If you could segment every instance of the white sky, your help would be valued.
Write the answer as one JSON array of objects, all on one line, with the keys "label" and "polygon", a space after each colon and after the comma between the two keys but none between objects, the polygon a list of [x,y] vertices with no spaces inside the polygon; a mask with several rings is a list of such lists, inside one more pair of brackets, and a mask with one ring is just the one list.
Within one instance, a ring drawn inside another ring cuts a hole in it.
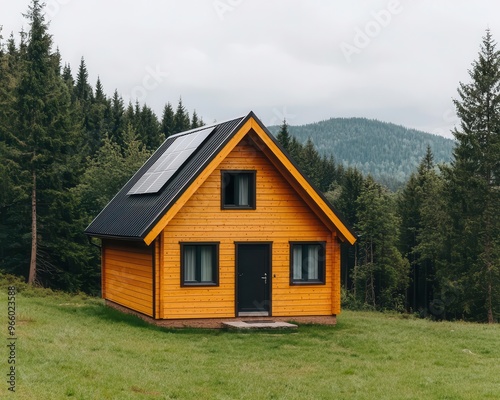
[{"label": "white sky", "polygon": [[[468,69],[476,58],[486,29],[490,28],[494,38],[500,40],[500,3],[496,0],[342,0],[100,0],[45,0],[50,29],[55,46],[59,47],[64,62],[69,63],[75,76],[82,55],[86,62],[90,82],[94,87],[98,74],[108,96],[116,89],[127,100],[146,102],[160,117],[164,105],[170,100],[175,109],[180,95],[190,113],[193,109],[208,123],[244,115],[252,109],[266,125],[279,124],[285,116],[290,125],[310,123],[334,117],[362,117],[373,118],[451,137],[449,131],[456,121],[452,99],[456,97],[459,82],[469,82]],[[21,14],[27,11],[30,0],[0,0],[0,20],[4,38],[29,26]]]}]

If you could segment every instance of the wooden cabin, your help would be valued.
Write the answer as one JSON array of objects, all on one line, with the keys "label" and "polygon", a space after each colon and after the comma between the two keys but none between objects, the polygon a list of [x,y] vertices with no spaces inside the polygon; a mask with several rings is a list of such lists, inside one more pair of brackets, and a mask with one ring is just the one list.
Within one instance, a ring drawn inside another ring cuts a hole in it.
[{"label": "wooden cabin", "polygon": [[339,214],[312,185],[256,116],[252,113],[243,117],[170,136],[110,202],[87,228],[85,234],[102,239],[102,296],[106,300],[156,319],[229,318],[248,316],[292,317],[297,316],[329,316],[340,314],[340,242],[355,243],[355,235]]}]

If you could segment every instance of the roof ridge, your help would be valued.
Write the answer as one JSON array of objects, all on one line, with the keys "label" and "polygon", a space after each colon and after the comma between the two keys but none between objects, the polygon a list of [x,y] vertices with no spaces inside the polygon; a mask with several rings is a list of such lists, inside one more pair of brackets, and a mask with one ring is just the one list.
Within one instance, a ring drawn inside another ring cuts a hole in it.
[{"label": "roof ridge", "polygon": [[169,136],[165,139],[175,138],[173,137],[178,137],[190,134],[195,133],[202,130],[216,127],[223,124],[237,120],[241,120],[247,117],[247,115],[243,116],[242,116],[225,120],[220,122],[213,123],[212,125],[205,125],[185,131],[176,133]]}]

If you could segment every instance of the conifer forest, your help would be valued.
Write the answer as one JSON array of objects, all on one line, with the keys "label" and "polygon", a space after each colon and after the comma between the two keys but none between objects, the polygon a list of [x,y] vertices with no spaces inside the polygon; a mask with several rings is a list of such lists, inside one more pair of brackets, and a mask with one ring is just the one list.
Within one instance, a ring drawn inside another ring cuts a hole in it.
[{"label": "conifer forest", "polygon": [[[397,185],[388,188],[384,181],[360,169],[337,162],[334,151],[324,152],[330,143],[298,140],[285,121],[273,131],[281,145],[316,186],[353,227],[358,237],[356,245],[342,247],[342,307],[353,309],[396,310],[434,319],[457,319],[492,323],[500,320],[500,52],[491,31],[486,30],[475,60],[471,60],[468,80],[457,84],[457,92],[453,102],[460,122],[453,132],[455,140],[450,162],[436,162],[432,147],[428,146],[417,167]],[[29,30],[18,36],[0,31],[0,271],[21,276],[29,283],[66,291],[100,295],[100,243],[83,235],[84,229],[168,135],[205,125],[195,110],[188,111],[177,93],[175,103],[166,102],[160,117],[146,104],[126,104],[117,90],[111,97],[105,94],[106,81],[89,82],[85,59],[74,72],[55,48],[40,0],[32,0],[26,15]]]}]

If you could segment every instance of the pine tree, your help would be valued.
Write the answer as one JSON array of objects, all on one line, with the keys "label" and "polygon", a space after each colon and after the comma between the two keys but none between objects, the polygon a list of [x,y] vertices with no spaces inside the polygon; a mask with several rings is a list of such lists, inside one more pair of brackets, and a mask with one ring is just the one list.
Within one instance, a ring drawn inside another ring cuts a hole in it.
[{"label": "pine tree", "polygon": [[[20,244],[16,239],[17,216],[14,210],[16,204],[22,201],[26,198],[22,189],[19,185],[19,179],[22,171],[19,164],[19,151],[16,146],[17,140],[15,136],[16,116],[15,112],[16,96],[15,90],[18,78],[18,68],[17,63],[18,59],[17,48],[10,40],[6,52],[0,37],[0,157],[0,269],[16,273],[21,272],[9,267],[9,261],[15,258],[10,250]],[[15,267],[15,263],[10,265]]]},{"label": "pine tree", "polygon": [[74,83],[75,83],[73,78],[71,68],[69,64],[65,64],[63,69],[63,73],[62,75],[63,79],[67,86],[72,96],[72,102],[74,102],[76,98],[74,95]]},{"label": "pine tree", "polygon": [[190,119],[189,114],[185,108],[182,102],[182,98],[180,98],[178,104],[174,117],[174,132],[172,133],[177,133],[185,131],[190,129]]},{"label": "pine tree", "polygon": [[[26,53],[23,57],[22,71],[17,91],[18,134],[17,143],[20,155],[19,162],[23,169],[25,178],[23,185],[30,198],[31,207],[31,257],[28,278],[28,283],[34,283],[37,278],[37,269],[41,250],[47,236],[54,234],[53,225],[55,218],[51,218],[50,213],[59,207],[58,194],[63,193],[66,182],[71,179],[71,174],[68,170],[67,160],[72,152],[71,147],[74,143],[74,132],[68,119],[70,104],[69,92],[66,85],[60,76],[60,58],[58,53],[51,53],[52,40],[43,14],[43,4],[38,0],[33,0],[26,15],[29,21],[30,29],[26,47]],[[41,257],[47,264],[51,264],[48,257]]]},{"label": "pine tree", "polygon": [[[411,175],[406,185],[399,194],[397,204],[399,215],[401,219],[399,241],[399,247],[403,254],[410,262],[411,267],[410,278],[410,285],[408,291],[408,308],[414,311],[419,310],[422,315],[427,315],[430,302],[433,297],[434,290],[436,286],[435,277],[435,258],[421,254],[418,249],[428,244],[419,242],[425,237],[421,235],[422,230],[429,228],[423,221],[423,208],[427,206],[426,213],[433,212],[429,200],[437,202],[434,186],[426,183],[430,179],[438,179],[434,170],[433,154],[429,145],[426,154],[419,165],[417,171]],[[435,222],[430,228],[435,228]]]},{"label": "pine tree", "polygon": [[103,137],[105,136],[110,124],[109,120],[110,120],[111,107],[104,93],[102,83],[98,77],[95,89],[95,94],[90,104],[86,118],[87,123],[86,142],[86,146],[88,149],[87,156],[93,156],[101,145]]},{"label": "pine tree", "polygon": [[111,100],[110,117],[110,127],[109,131],[112,139],[116,141],[120,146],[124,147],[124,140],[122,136],[125,128],[126,127],[125,123],[124,112],[125,112],[123,100],[116,89]]},{"label": "pine tree", "polygon": [[194,110],[193,113],[191,120],[191,129],[193,129],[203,126],[199,123],[202,121],[200,121],[196,112],[196,110]]},{"label": "pine tree", "polygon": [[95,102],[100,103],[101,103],[105,102],[106,98],[102,84],[100,80],[100,77],[98,76],[96,84],[95,93]]},{"label": "pine tree", "polygon": [[336,205],[350,224],[354,227],[358,222],[358,210],[356,201],[361,194],[364,182],[364,178],[360,171],[350,166],[343,175],[340,181],[340,186],[341,190]]},{"label": "pine tree", "polygon": [[477,318],[483,318],[491,323],[500,316],[500,132],[500,54],[489,30],[487,30],[482,42],[477,61],[473,62],[470,74],[471,83],[460,83],[458,90],[459,97],[454,102],[461,125],[453,131],[457,142],[449,175],[451,212],[455,227],[454,268],[459,274],[458,281],[464,293],[463,304],[463,312]]},{"label": "pine tree", "polygon": [[356,201],[358,209],[358,222],[355,227],[359,233],[360,265],[353,272],[355,284],[359,290],[359,294],[363,294],[365,303],[372,306],[399,310],[404,311],[405,297],[408,281],[408,261],[401,256],[396,246],[397,242],[398,221],[395,213],[394,200],[382,186],[378,184],[369,176],[365,181],[360,195]]},{"label": "pine tree", "polygon": [[457,306],[458,292],[455,283],[454,271],[450,270],[451,260],[451,233],[452,223],[450,219],[444,177],[431,168],[426,174],[418,195],[418,227],[416,231],[415,245],[409,255],[412,259],[412,288],[415,292],[413,296],[414,310],[420,309],[422,316],[430,315],[434,318],[443,319],[461,315],[460,310],[457,314]]},{"label": "pine tree", "polygon": [[89,105],[93,97],[92,88],[88,82],[88,73],[85,62],[82,56],[78,72],[74,91],[76,96],[81,102]]},{"label": "pine tree", "polygon": [[163,133],[164,137],[167,138],[174,133],[174,112],[171,104],[168,102],[165,106],[163,112],[161,124],[161,133]]},{"label": "pine tree", "polygon": [[276,138],[283,148],[288,152],[290,152],[290,144],[291,140],[286,119],[284,119]]},{"label": "pine tree", "polygon": [[155,113],[147,105],[143,105],[138,117],[139,126],[136,130],[141,140],[144,144],[148,150],[156,150],[161,144],[165,139],[164,135],[161,132],[160,128],[160,124]]},{"label": "pine tree", "polygon": [[300,155],[299,164],[302,169],[311,182],[317,187],[321,186],[320,185],[320,177],[321,159],[311,139],[309,138],[303,148]]}]

